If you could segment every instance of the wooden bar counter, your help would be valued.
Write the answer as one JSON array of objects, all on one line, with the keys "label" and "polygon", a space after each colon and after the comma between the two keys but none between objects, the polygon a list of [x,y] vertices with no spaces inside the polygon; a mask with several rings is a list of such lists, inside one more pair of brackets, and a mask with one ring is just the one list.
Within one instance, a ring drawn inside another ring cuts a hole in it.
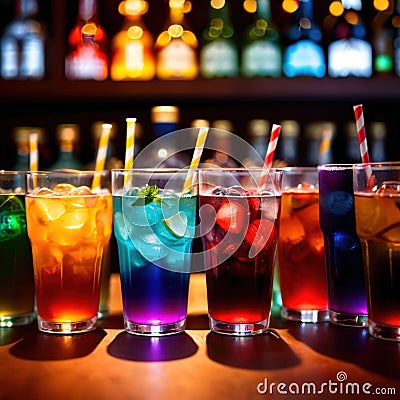
[{"label": "wooden bar counter", "polygon": [[212,333],[208,330],[206,295],[204,274],[195,274],[191,276],[187,329],[185,333],[159,338],[153,338],[130,335],[124,331],[121,308],[121,297],[118,274],[112,274],[111,285],[110,316],[100,322],[97,331],[84,334],[65,336],[39,333],[35,324],[19,328],[0,328],[0,400],[38,399],[79,400],[191,399],[344,399],[400,399],[400,344],[378,340],[369,336],[366,329],[339,327],[329,323],[309,324],[282,321],[278,318],[272,319],[270,333],[254,337],[231,337]]}]

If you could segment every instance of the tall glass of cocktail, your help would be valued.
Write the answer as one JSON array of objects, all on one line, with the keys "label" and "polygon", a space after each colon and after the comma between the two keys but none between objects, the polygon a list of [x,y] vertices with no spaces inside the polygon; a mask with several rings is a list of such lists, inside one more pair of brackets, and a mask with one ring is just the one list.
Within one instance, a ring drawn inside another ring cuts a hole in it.
[{"label": "tall glass of cocktail", "polygon": [[270,317],[274,266],[279,228],[279,218],[281,202],[281,186],[282,172],[277,170],[267,170],[260,168],[242,169],[204,169],[199,171],[199,198],[200,228],[202,237],[207,288],[209,323],[212,330],[219,333],[244,336],[263,333],[268,329]]},{"label": "tall glass of cocktail", "polygon": [[329,320],[334,323],[342,325],[365,327],[368,319],[363,259],[360,239],[357,235],[354,208],[353,181],[353,167],[349,164],[326,164],[318,167],[319,181],[320,219],[321,228],[324,235],[325,255],[327,272]]},{"label": "tall glass of cocktail", "polygon": [[[128,333],[157,336],[177,333],[185,330],[186,320],[189,282],[191,266],[192,243],[196,220],[197,184],[192,185],[186,190],[184,184],[188,174],[188,170],[162,169],[112,170],[112,186],[114,206],[114,231],[117,239],[120,264],[121,283],[125,329]],[[197,172],[193,172],[193,182],[196,181]]]},{"label": "tall glass of cocktail", "polygon": [[25,197],[25,172],[7,171],[0,171],[0,256],[1,260],[0,269],[0,327],[9,327],[28,324],[35,318],[34,307],[35,294],[34,289],[34,279],[31,248],[26,228]]},{"label": "tall glass of cocktail", "polygon": [[279,242],[278,246],[280,279],[282,299],[282,317],[286,319],[307,322],[316,322],[328,320],[328,300],[326,272],[324,254],[324,239],[320,227],[319,208],[318,173],[317,167],[291,167],[284,169],[283,178],[282,209],[281,213]]},{"label": "tall glass of cocktail", "polygon": [[85,332],[96,328],[99,305],[101,268],[104,247],[108,244],[112,230],[112,198],[109,189],[109,172],[105,171],[99,172],[84,171],[80,172],[27,172],[27,189],[26,202],[28,235],[31,241],[35,279],[39,330],[44,332],[65,334]]},{"label": "tall glass of cocktail", "polygon": [[354,185],[356,224],[357,232],[361,240],[362,245],[366,278],[368,314],[368,328],[371,335],[378,338],[396,341],[400,341],[400,162],[374,163],[366,165],[358,164],[354,166]]}]

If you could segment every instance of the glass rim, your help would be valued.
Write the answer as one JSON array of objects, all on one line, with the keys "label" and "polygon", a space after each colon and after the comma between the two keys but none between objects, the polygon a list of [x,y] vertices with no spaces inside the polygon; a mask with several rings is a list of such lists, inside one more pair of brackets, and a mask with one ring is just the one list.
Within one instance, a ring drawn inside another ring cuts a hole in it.
[{"label": "glass rim", "polygon": [[110,170],[105,169],[97,171],[95,170],[82,170],[66,169],[62,169],[64,170],[60,170],[44,171],[45,170],[37,171],[31,171],[29,170],[25,171],[26,176],[27,175],[43,176],[54,175],[83,175],[106,174],[110,172]]},{"label": "glass rim", "polygon": [[329,163],[325,164],[322,164],[317,166],[318,170],[342,170],[353,169],[355,164],[349,163]]},{"label": "glass rim", "polygon": [[369,167],[377,169],[378,168],[383,167],[381,168],[390,167],[395,167],[395,169],[400,168],[400,161],[387,161],[383,162],[375,162],[363,163],[359,163],[353,164],[353,169],[358,170],[364,169]]},{"label": "glass rim", "polygon": [[25,175],[26,171],[22,170],[0,170],[0,175],[8,175],[12,176],[13,175],[21,175],[21,174]]}]

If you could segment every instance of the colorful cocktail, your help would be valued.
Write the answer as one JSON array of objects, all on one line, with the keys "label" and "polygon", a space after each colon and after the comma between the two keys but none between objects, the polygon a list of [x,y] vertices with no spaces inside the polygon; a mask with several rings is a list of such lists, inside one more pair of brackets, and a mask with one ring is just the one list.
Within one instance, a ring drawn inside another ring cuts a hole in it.
[{"label": "colorful cocktail", "polygon": [[9,327],[31,323],[35,316],[34,309],[35,294],[34,289],[34,279],[31,248],[26,228],[25,199],[25,176],[24,172],[0,171],[0,256],[1,260],[0,267],[0,327]]},{"label": "colorful cocktail", "polygon": [[147,335],[163,335],[181,332],[185,329],[191,261],[191,252],[196,216],[197,195],[195,186],[182,194],[182,190],[187,174],[187,170],[139,170],[121,171],[113,171],[114,229],[118,244],[125,327],[128,332]]},{"label": "colorful cocktail", "polygon": [[363,260],[361,243],[356,231],[356,226],[354,208],[353,181],[353,170],[352,165],[343,165],[329,164],[319,166],[320,221],[324,237],[327,273],[329,317],[330,321],[339,324],[353,326],[366,326],[368,318]]},{"label": "colorful cocktail", "polygon": [[274,266],[279,228],[279,218],[281,199],[280,185],[282,173],[278,171],[270,172],[267,179],[263,178],[263,169],[248,170],[240,169],[237,170],[199,170],[200,190],[200,208],[201,228],[206,276],[209,320],[211,329],[216,332],[237,335],[250,335],[264,332],[268,329],[270,316]]},{"label": "colorful cocktail", "polygon": [[28,232],[32,247],[35,279],[39,329],[44,332],[63,333],[78,333],[95,329],[99,305],[101,268],[103,251],[109,241],[112,230],[112,197],[106,185],[94,190],[90,188],[93,176],[90,172],[74,173],[41,173],[27,172],[28,192],[26,196],[27,222]]},{"label": "colorful cocktail", "polygon": [[324,256],[324,238],[320,228],[319,209],[318,172],[316,168],[298,167],[284,169],[283,183],[282,206],[278,250],[282,304],[282,318],[307,322],[315,322],[328,320],[328,300],[325,261]]},{"label": "colorful cocktail", "polygon": [[356,165],[354,171],[354,187],[356,220],[357,232],[361,240],[363,251],[367,291],[368,313],[368,325],[370,334],[376,337],[400,342],[400,163],[383,163],[381,164],[372,164],[367,167],[362,165]]}]

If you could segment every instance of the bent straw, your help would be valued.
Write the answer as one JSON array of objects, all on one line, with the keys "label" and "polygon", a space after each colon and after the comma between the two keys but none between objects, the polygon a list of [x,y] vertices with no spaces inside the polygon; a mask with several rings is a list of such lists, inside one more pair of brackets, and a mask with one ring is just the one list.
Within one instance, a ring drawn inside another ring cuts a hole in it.
[{"label": "bent straw", "polygon": [[271,131],[268,147],[264,162],[264,171],[261,176],[261,178],[259,184],[260,187],[264,185],[266,182],[266,178],[267,180],[268,173],[272,166],[275,152],[277,145],[281,129],[281,125],[275,124],[273,124]]},{"label": "bent straw", "polygon": [[188,173],[183,186],[182,193],[183,193],[189,190],[193,183],[194,174],[193,172],[199,165],[202,154],[207,136],[209,131],[209,127],[200,127],[199,130],[192,159],[189,168]]},{"label": "bent straw", "polygon": [[[130,169],[133,167],[134,157],[134,144],[136,125],[136,118],[126,118],[127,127],[126,128],[126,143],[125,158],[125,162],[124,167],[125,171]],[[124,178],[124,185],[126,184],[128,176],[125,173]]]},{"label": "bent straw", "polygon": [[[98,148],[95,166],[95,171],[98,172],[104,170],[110,134],[113,125],[106,123],[102,124],[102,125],[102,130]],[[99,189],[101,182],[101,175],[95,173],[94,178],[92,184],[92,191]]]},{"label": "bent straw", "polygon": [[374,178],[372,175],[372,168],[370,164],[370,160],[368,150],[366,134],[365,127],[363,111],[363,106],[364,105],[360,104],[353,107],[356,123],[359,144],[362,164],[366,165],[366,171],[368,186],[371,189],[374,185]]}]

